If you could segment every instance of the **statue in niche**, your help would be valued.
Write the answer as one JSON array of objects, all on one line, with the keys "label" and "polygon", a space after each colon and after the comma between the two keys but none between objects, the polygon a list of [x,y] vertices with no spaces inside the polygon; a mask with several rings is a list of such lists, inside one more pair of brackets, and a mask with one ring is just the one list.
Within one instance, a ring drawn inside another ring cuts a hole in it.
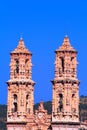
[{"label": "statue in niche", "polygon": [[17,95],[15,93],[13,96],[14,102],[13,100],[13,105],[12,112],[17,112]]},{"label": "statue in niche", "polygon": [[26,112],[30,113],[29,102],[29,94],[27,94],[26,97]]},{"label": "statue in niche", "polygon": [[75,113],[76,111],[76,107],[75,109],[76,103],[76,97],[74,96],[76,96],[74,92],[72,95],[72,112]]}]

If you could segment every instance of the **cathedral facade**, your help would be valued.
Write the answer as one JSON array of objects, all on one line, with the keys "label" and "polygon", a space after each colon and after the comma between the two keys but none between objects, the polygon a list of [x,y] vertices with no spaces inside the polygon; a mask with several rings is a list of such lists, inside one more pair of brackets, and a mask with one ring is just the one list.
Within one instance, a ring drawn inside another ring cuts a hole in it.
[{"label": "cathedral facade", "polygon": [[11,58],[10,67],[10,78],[7,82],[8,88],[8,99],[7,120],[7,130],[78,130],[79,126],[80,126],[79,115],[79,107],[78,109],[79,101],[79,94],[78,96],[79,88],[79,81],[77,78],[77,61],[76,56],[77,58],[77,52],[71,45],[68,38],[67,35],[64,39],[63,43],[55,52],[56,56],[55,61],[55,72],[54,79],[50,82],[52,82],[52,113],[50,116],[48,113],[44,108],[43,102],[40,102],[39,109],[34,112],[33,108],[34,104],[34,87],[35,83],[32,78],[32,54],[25,46],[23,39],[20,39],[18,45],[16,49],[10,53]]}]

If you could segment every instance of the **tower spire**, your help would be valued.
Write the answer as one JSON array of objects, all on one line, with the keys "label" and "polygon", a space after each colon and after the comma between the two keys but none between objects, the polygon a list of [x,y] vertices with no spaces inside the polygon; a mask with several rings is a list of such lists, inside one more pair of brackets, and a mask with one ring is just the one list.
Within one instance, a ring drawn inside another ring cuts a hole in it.
[{"label": "tower spire", "polygon": [[63,51],[68,51],[77,52],[71,45],[69,39],[67,35],[64,37],[64,39],[62,45],[54,52]]},{"label": "tower spire", "polygon": [[13,51],[10,53],[27,53],[32,54],[26,47],[24,41],[22,37],[21,37],[18,43],[18,44],[17,48]]}]

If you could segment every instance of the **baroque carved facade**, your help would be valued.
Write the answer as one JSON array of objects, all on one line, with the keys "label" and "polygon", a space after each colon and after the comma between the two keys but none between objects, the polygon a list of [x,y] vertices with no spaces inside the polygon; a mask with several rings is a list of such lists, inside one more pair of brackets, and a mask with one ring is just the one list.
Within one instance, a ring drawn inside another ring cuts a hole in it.
[{"label": "baroque carved facade", "polygon": [[35,83],[32,79],[32,53],[25,47],[23,39],[20,39],[18,45],[16,49],[10,53],[11,57],[10,68],[10,80],[7,81],[8,87],[8,100],[7,121],[7,130],[58,130],[77,130],[79,127],[79,108],[78,110],[79,98],[78,94],[79,88],[79,81],[77,78],[77,62],[76,55],[77,57],[77,52],[71,45],[68,37],[65,37],[62,46],[58,48],[55,52],[56,53],[55,66],[55,75],[53,80],[52,81],[52,86],[53,84],[52,91],[52,114],[48,116],[48,112],[44,108],[43,102],[40,102],[39,109],[34,112],[33,108],[34,104],[34,96],[33,91],[34,93],[34,87]]},{"label": "baroque carved facade", "polygon": [[79,108],[78,110],[79,98],[78,92],[79,86],[79,80],[77,78],[77,60],[76,58],[77,52],[70,44],[68,37],[66,36],[64,39],[62,46],[58,48],[55,52],[56,53],[55,68],[55,76],[53,80],[52,79],[53,89],[52,106],[52,129],[55,130],[62,130],[66,127],[70,130],[77,130],[79,125]]}]

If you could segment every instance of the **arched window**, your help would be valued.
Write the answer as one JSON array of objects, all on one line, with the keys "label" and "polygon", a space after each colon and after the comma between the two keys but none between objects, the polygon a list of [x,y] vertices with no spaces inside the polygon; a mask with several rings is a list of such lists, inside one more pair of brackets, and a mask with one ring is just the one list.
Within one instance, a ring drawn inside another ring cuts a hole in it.
[{"label": "arched window", "polygon": [[76,97],[75,96],[75,94],[72,94],[72,98]]},{"label": "arched window", "polygon": [[27,93],[26,98],[27,101],[29,99],[29,95]]},{"label": "arched window", "polygon": [[17,96],[18,95],[14,94],[14,102],[17,102]]},{"label": "arched window", "polygon": [[63,96],[60,92],[59,97],[59,111],[61,112],[63,108]]},{"label": "arched window", "polygon": [[28,65],[29,60],[27,58],[25,61],[25,65]]},{"label": "arched window", "polygon": [[16,73],[19,73],[19,62],[20,61],[16,60]]},{"label": "arched window", "polygon": [[25,69],[26,73],[26,78],[29,78],[29,59],[26,59],[25,62],[25,68],[26,70]]},{"label": "arched window", "polygon": [[26,112],[30,113],[29,102],[29,95],[27,93],[26,98]]},{"label": "arched window", "polygon": [[60,57],[61,60],[62,72],[64,72],[64,58],[62,57]]},{"label": "arched window", "polygon": [[17,96],[15,93],[13,96],[14,100],[13,104],[14,106],[13,111],[16,112],[17,112],[17,106],[18,108],[17,103],[17,99],[18,101]]}]

